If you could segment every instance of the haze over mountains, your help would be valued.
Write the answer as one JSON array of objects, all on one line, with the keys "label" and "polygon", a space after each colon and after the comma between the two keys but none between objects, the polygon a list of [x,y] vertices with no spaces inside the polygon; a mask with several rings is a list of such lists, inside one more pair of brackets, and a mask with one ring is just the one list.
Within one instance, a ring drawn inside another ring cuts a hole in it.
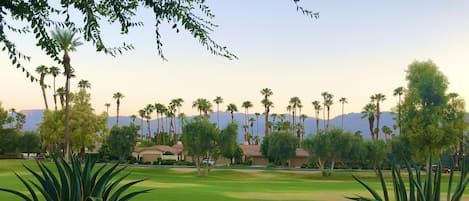
[{"label": "haze over mountains", "polygon": [[[344,129],[354,132],[361,131],[365,138],[369,138],[370,136],[367,119],[361,119],[362,114],[358,113],[350,113],[344,115]],[[26,123],[24,126],[24,130],[33,130],[37,129],[39,124],[42,120],[43,114],[43,110],[22,110],[21,112],[26,115]],[[389,112],[383,112],[380,121],[380,127],[381,127],[386,125],[392,129],[393,127],[395,115]],[[244,131],[242,125],[244,125],[245,119],[244,113],[235,113],[234,115],[235,121],[239,122],[238,137],[239,142],[243,141],[243,135]],[[310,118],[305,119],[305,135],[307,136],[316,132],[315,118]],[[263,136],[264,130],[264,116],[260,115],[257,121],[253,124],[254,135],[256,135],[258,130],[260,136]],[[231,121],[231,115],[227,112],[220,112],[220,127],[223,128]],[[330,127],[335,127],[333,126],[341,127],[341,115],[331,119],[330,120]],[[119,125],[128,125],[131,120],[128,116],[119,116]],[[157,124],[154,118],[150,123],[151,134],[155,132]],[[116,116],[111,116],[108,122],[108,126],[111,127],[116,123]],[[217,113],[211,113],[210,120],[216,124],[217,118]],[[148,134],[147,128],[146,119],[143,122],[143,134]],[[180,127],[179,120],[176,118],[176,127],[179,134],[180,132]],[[168,131],[168,119],[164,118],[165,126],[165,131]],[[320,118],[319,124],[319,128],[323,128],[325,122]],[[135,123],[138,125],[142,124],[140,118],[137,118]],[[249,114],[248,119],[252,117],[256,119],[255,114]],[[286,120],[291,119],[291,115],[287,115]],[[280,122],[280,117],[275,120]],[[190,115],[189,119],[195,117]],[[300,120],[297,116],[297,122]],[[272,117],[268,120],[272,121]],[[467,121],[469,121],[468,117]]]}]

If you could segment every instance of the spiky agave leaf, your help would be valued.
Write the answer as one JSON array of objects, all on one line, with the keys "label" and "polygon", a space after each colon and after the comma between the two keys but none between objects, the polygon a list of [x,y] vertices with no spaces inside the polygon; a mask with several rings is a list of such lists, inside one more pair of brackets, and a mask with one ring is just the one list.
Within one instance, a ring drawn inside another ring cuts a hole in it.
[{"label": "spiky agave leaf", "polygon": [[15,195],[26,201],[39,201],[35,191],[39,191],[47,201],[80,201],[84,200],[103,201],[113,200],[114,201],[127,201],[140,194],[150,191],[150,189],[131,192],[125,195],[125,191],[136,184],[145,180],[139,180],[127,183],[123,185],[119,188],[114,190],[129,174],[123,176],[115,179],[126,167],[118,168],[118,163],[105,171],[105,164],[95,171],[96,159],[87,158],[83,166],[78,157],[73,156],[70,164],[60,159],[54,160],[55,166],[57,170],[57,174],[55,174],[45,165],[41,162],[37,162],[40,171],[35,171],[28,167],[24,166],[27,171],[32,174],[36,182],[30,181],[25,181],[22,177],[15,173],[28,190],[31,195],[31,197],[21,192],[10,189],[0,188],[0,191],[4,191]]}]

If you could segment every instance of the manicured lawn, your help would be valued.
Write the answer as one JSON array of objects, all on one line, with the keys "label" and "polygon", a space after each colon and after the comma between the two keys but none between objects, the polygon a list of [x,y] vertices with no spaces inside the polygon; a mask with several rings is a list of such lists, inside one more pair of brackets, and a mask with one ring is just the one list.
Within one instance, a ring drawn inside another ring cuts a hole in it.
[{"label": "manicured lawn", "polygon": [[[317,172],[268,171],[256,170],[213,170],[208,177],[200,177],[196,176],[195,169],[176,169],[145,167],[132,167],[127,170],[131,172],[130,180],[145,178],[148,180],[139,184],[135,189],[154,189],[149,193],[139,196],[133,200],[140,201],[160,201],[204,201],[219,200],[223,201],[248,200],[324,200],[345,200],[344,195],[351,195],[358,194],[369,196],[367,192],[357,183],[351,177],[352,173],[342,172],[335,173],[330,177],[323,177]],[[25,189],[17,178],[13,175],[12,171],[29,176],[20,165],[24,163],[30,167],[35,167],[35,161],[19,160],[0,160],[0,186],[3,187],[23,190]],[[377,190],[381,186],[375,178],[375,173],[353,173],[373,185]],[[0,200],[20,200],[15,197],[4,192],[0,192]],[[447,184],[442,184],[442,192],[446,189]],[[469,200],[469,193],[466,193],[465,200]],[[447,175],[444,180],[447,181]]]}]

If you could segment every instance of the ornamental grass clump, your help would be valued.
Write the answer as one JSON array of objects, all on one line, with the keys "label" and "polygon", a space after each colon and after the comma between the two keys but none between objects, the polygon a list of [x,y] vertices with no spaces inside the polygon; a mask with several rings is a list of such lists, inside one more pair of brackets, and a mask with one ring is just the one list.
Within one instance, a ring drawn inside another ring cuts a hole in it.
[{"label": "ornamental grass clump", "polygon": [[25,194],[19,191],[10,189],[0,188],[0,191],[10,192],[26,201],[36,201],[40,200],[53,201],[126,201],[131,199],[140,194],[148,192],[150,189],[135,191],[128,193],[124,193],[132,186],[145,180],[141,179],[124,184],[120,184],[124,179],[128,177],[130,173],[119,175],[126,167],[118,168],[118,163],[110,167],[103,165],[95,170],[96,159],[92,159],[92,157],[88,157],[83,165],[77,156],[73,156],[70,164],[61,159],[53,160],[58,173],[55,173],[43,163],[38,161],[37,164],[40,171],[35,171],[28,167],[24,166],[33,176],[36,181],[27,180],[16,173],[15,174],[27,189],[30,195]]},{"label": "ornamental grass clump", "polygon": [[[439,201],[441,197],[441,162],[439,162],[435,171],[432,171],[431,164],[431,156],[427,168],[427,173],[425,178],[422,177],[421,172],[419,168],[412,169],[408,163],[406,167],[408,175],[408,185],[404,181],[399,168],[395,165],[391,165],[392,179],[392,187],[394,195],[394,200],[399,201]],[[450,173],[447,190],[446,201],[458,201],[462,199],[465,189],[469,182],[469,178],[467,178],[468,170],[463,164],[459,180],[455,182],[455,187],[453,191],[454,172],[452,170]],[[378,169],[378,176],[382,187],[383,197],[367,184],[355,176],[352,177],[368,190],[373,197],[371,198],[361,196],[353,197],[345,197],[349,199],[360,201],[387,201],[391,200],[388,191],[386,182],[380,169]]]}]

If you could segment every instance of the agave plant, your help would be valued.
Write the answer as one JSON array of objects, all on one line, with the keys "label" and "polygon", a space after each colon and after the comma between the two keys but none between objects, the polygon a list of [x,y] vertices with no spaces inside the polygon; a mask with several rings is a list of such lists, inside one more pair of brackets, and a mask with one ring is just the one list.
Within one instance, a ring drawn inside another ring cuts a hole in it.
[{"label": "agave plant", "polygon": [[27,195],[19,191],[10,189],[0,188],[0,190],[14,194],[26,201],[39,201],[39,192],[46,201],[126,201],[131,199],[140,194],[148,192],[150,189],[131,192],[126,194],[124,192],[134,185],[145,180],[137,180],[121,185],[120,184],[123,180],[129,176],[129,173],[123,175],[119,175],[126,167],[118,168],[118,163],[109,168],[104,165],[95,170],[96,160],[88,157],[83,166],[78,157],[73,156],[70,165],[61,159],[53,160],[57,171],[55,175],[51,169],[41,162],[37,162],[39,169],[37,172],[26,166],[24,166],[34,177],[37,181],[35,182],[31,180],[27,181],[16,173],[15,174],[21,181],[28,190],[30,195]]},{"label": "agave plant", "polygon": [[[394,194],[394,200],[399,201],[439,201],[441,197],[441,163],[440,161],[434,174],[432,173],[431,162],[431,155],[428,165],[428,169],[425,181],[422,186],[422,179],[421,172],[419,168],[412,169],[407,162],[406,167],[408,174],[408,186],[406,186],[399,169],[396,165],[391,165],[392,179],[392,183]],[[454,172],[451,171],[449,178],[447,193],[447,201],[457,201],[461,200],[465,189],[469,182],[469,179],[466,177],[468,173],[468,169],[463,166],[459,180],[455,189],[452,189]],[[349,199],[360,201],[388,201],[390,200],[387,187],[381,169],[378,169],[378,176],[380,180],[384,198],[372,188],[360,179],[353,175],[353,178],[368,190],[373,197],[371,198],[361,196],[355,197],[345,197]]]}]

